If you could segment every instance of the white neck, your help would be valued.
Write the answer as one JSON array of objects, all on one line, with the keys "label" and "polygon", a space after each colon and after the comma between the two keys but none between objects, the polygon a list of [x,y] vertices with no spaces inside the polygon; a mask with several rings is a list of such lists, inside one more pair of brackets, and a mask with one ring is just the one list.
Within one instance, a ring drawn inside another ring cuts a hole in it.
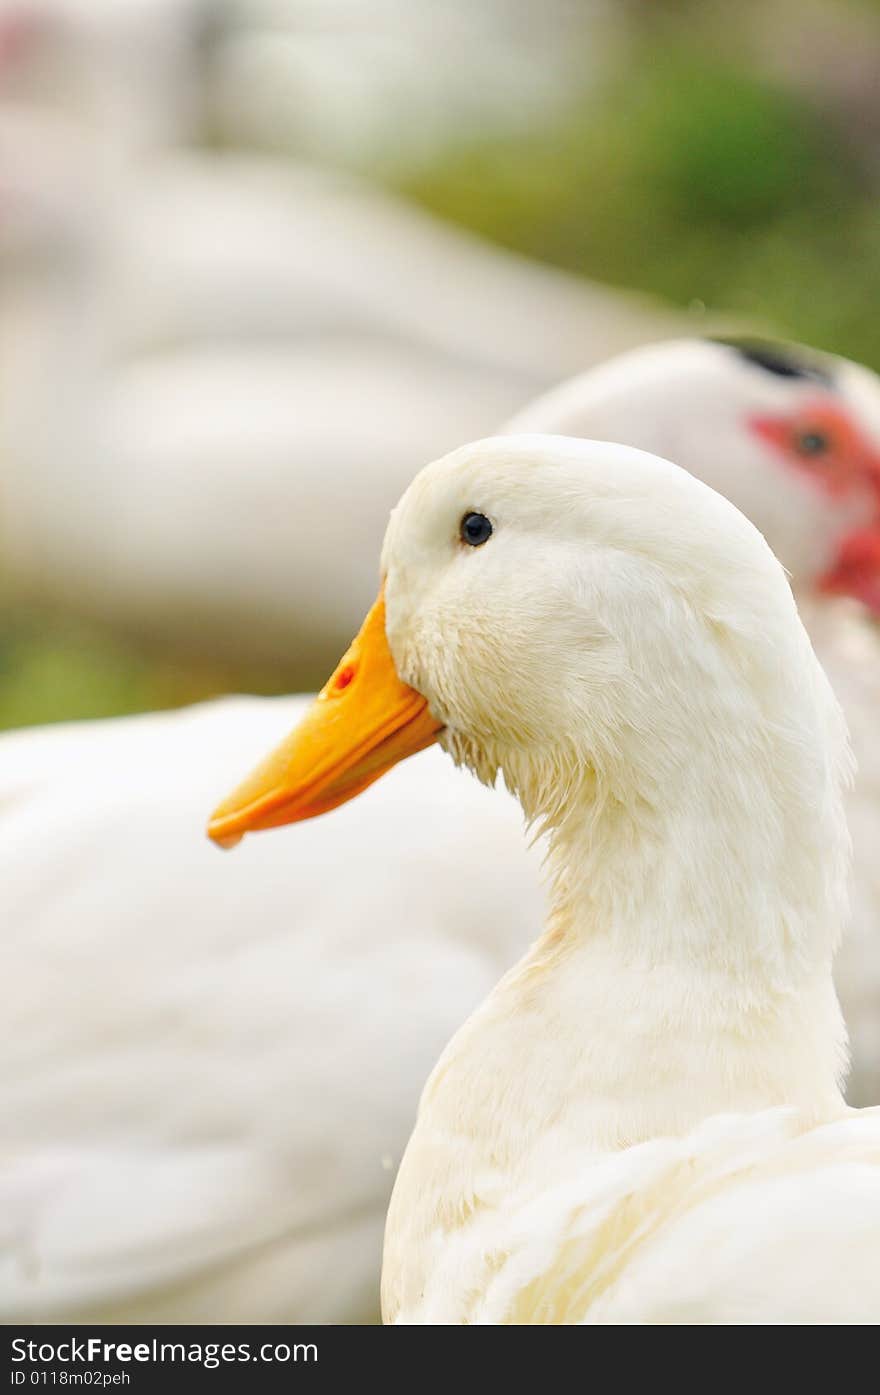
[{"label": "white neck", "polygon": [[[617,762],[606,754],[600,771],[583,765],[578,789],[550,821],[551,913],[543,934],[450,1044],[426,1090],[423,1109],[470,1117],[471,1137],[491,1156],[515,1155],[529,1138],[561,1118],[582,1144],[602,1149],[687,1129],[709,1114],[794,1102],[821,1117],[841,1107],[838,1085],[845,1063],[845,1034],[830,973],[844,912],[847,852],[830,732],[824,749],[792,721],[784,729],[767,702],[749,707],[724,683],[710,696],[716,723],[689,731],[670,729],[663,735],[633,735]],[[810,709],[809,695],[802,690],[801,710]],[[826,701],[817,687],[816,710]]]},{"label": "white neck", "polygon": [[[610,808],[579,823],[572,818],[553,844],[554,887],[552,908],[543,934],[450,1042],[426,1086],[416,1126],[398,1176],[387,1221],[382,1301],[388,1316],[417,1305],[435,1261],[436,1234],[461,1224],[475,1208],[501,1206],[508,1195],[527,1197],[571,1176],[587,1154],[612,1151],[665,1135],[682,1135],[710,1115],[795,1103],[815,1122],[837,1116],[844,1108],[837,1082],[843,1066],[845,1034],[830,974],[830,952],[813,958],[795,948],[803,927],[788,917],[775,952],[764,953],[754,928],[768,913],[759,878],[746,878],[735,895],[743,936],[728,944],[732,928],[676,869],[676,820],[635,842],[621,825],[622,814]],[[677,915],[677,935],[661,921],[663,907]],[[616,841],[620,851],[603,865]]]},{"label": "white neck", "polygon": [[423,1109],[454,1114],[488,1158],[508,1157],[515,1171],[522,1148],[564,1118],[566,1133],[601,1151],[664,1134],[684,1132],[709,1114],[795,1102],[821,1118],[841,1108],[838,1081],[844,1065],[845,1034],[831,978],[831,934],[818,952],[808,950],[813,918],[809,908],[770,902],[764,867],[732,863],[726,905],[716,898],[718,830],[712,835],[708,810],[688,817],[706,821],[705,837],[686,862],[681,858],[681,819],[674,817],[645,837],[619,809],[609,808],[577,829],[570,823],[553,841],[554,893],[544,933],[451,1043],[426,1089]]}]

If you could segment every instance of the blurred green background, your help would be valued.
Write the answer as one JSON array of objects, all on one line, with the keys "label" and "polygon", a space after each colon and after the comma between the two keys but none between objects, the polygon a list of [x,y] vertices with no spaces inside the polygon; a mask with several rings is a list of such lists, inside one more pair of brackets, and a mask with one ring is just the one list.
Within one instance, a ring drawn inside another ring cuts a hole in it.
[{"label": "blurred green background", "polygon": [[630,18],[624,41],[609,49],[601,81],[553,121],[525,138],[474,140],[402,185],[427,207],[512,248],[609,283],[653,292],[681,305],[736,312],[755,322],[880,368],[877,296],[880,285],[880,6],[874,3],[731,5],[663,2],[627,6]]},{"label": "blurred green background", "polygon": [[[880,275],[880,5],[862,0],[774,0],[740,5],[629,0],[593,18],[583,29],[582,48],[565,54],[565,94],[539,114],[482,127],[458,123],[427,157],[400,162],[392,143],[358,168],[442,216],[515,250],[608,283],[655,293],[680,306],[730,312],[761,329],[774,330],[880,367],[880,328],[876,304]],[[0,610],[0,726],[129,712],[188,701],[237,687],[269,692],[284,685],[272,674],[233,670],[154,650],[62,615],[7,602]]]}]

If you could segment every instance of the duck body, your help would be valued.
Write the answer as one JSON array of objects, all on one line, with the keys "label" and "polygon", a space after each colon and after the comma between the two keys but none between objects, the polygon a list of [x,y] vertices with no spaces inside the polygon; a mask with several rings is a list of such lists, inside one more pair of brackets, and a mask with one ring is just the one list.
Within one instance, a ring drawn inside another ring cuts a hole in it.
[{"label": "duck body", "polygon": [[[217,793],[216,749],[245,764],[303,711],[306,700],[232,699],[172,714],[30,731],[3,736],[4,1040],[0,1078],[2,1109],[0,1310],[7,1321],[369,1321],[377,1315],[381,1235],[388,1196],[425,1074],[444,1040],[527,941],[542,913],[536,868],[519,854],[520,815],[512,801],[497,801],[430,752],[369,804],[352,807],[363,857],[357,879],[374,907],[375,935],[366,938],[337,872],[334,826],[316,824],[298,853],[278,843],[255,846],[217,877],[218,856],[200,834],[199,812]],[[498,914],[481,939],[473,889],[479,880],[481,906],[493,902]],[[424,837],[407,827],[417,806],[424,803]],[[386,852],[405,847],[398,873],[390,874]]]},{"label": "duck body", "polygon": [[[599,1323],[880,1321],[880,1276],[867,1251],[880,1231],[880,1109],[848,1111],[838,1088],[843,1072],[839,1007],[827,973],[810,974],[761,995],[748,980],[710,966],[678,966],[650,953],[635,955],[594,927],[556,921],[453,1038],[426,1084],[416,1126],[397,1178],[387,1223],[383,1273],[384,1320],[403,1323]],[[807,1266],[794,1289],[784,1281],[797,1254],[822,1258],[844,1287],[829,1303],[829,1288]]]},{"label": "duck body", "polygon": [[[387,1303],[398,1324],[657,1325],[876,1324],[880,1310],[880,1286],[871,1253],[880,1237],[877,1172],[880,1165],[880,1109],[816,1126],[810,1116],[782,1107],[743,1115],[717,1115],[681,1137],[664,1136],[617,1152],[599,1154],[559,1138],[519,1179],[495,1173],[495,1190],[482,1191],[486,1210],[460,1225],[434,1223],[421,1253],[427,1261],[422,1294],[386,1287]],[[826,1270],[815,1273],[819,1254]]]}]

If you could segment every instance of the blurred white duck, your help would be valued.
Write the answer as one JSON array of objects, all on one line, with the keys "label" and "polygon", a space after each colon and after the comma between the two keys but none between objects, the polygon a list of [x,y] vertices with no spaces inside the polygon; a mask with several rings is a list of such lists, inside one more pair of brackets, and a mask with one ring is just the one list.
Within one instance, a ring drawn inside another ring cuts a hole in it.
[{"label": "blurred white duck", "polygon": [[136,150],[153,149],[192,134],[201,116],[199,62],[214,0],[0,0],[0,97],[67,115],[93,130],[97,138]]},{"label": "blurred white duck", "polygon": [[[528,942],[544,907],[536,865],[521,854],[521,813],[512,800],[493,797],[432,752],[349,813],[348,823],[317,823],[296,850],[268,839],[222,867],[203,834],[204,813],[222,789],[226,764],[244,769],[303,713],[307,700],[234,699],[167,714],[22,732],[0,738],[3,1034],[0,1050],[0,1313],[6,1322],[87,1320],[205,1322],[366,1321],[377,1317],[381,1237],[390,1191],[424,1078],[446,1039]],[[338,876],[339,838],[349,845],[361,895],[354,915],[349,883]],[[402,849],[395,869],[386,852]]]},{"label": "blurred white duck", "polygon": [[880,1103],[880,746],[880,634],[867,615],[880,615],[880,531],[840,543],[845,530],[869,524],[880,512],[880,380],[862,366],[795,347],[753,342],[684,340],[635,350],[561,386],[514,417],[509,429],[591,437],[638,446],[669,457],[725,495],[755,523],[790,574],[803,621],[846,715],[857,764],[856,783],[847,794],[847,817],[854,844],[854,874],[849,927],[835,965],[835,977],[849,1031],[853,1064],[847,1095],[853,1104]]},{"label": "blurred white duck", "polygon": [[319,21],[313,0],[226,0],[227,18],[211,63],[213,124],[229,145],[255,145],[366,168],[411,172],[476,136],[532,130],[581,95],[600,66],[608,44],[621,40],[621,16],[606,7],[572,5],[566,0],[548,0],[531,23],[518,0],[495,0],[488,6],[453,0],[439,5],[390,0],[366,8],[361,0],[321,0]]},{"label": "blurred white duck", "polygon": [[374,559],[389,508],[411,476],[412,464],[493,428],[528,397],[609,348],[626,346],[676,325],[652,308],[491,249],[361,185],[327,174],[235,158],[166,157],[122,180],[84,205],[78,180],[42,204],[32,160],[21,159],[20,123],[5,145],[0,121],[0,151],[20,232],[30,224],[43,261],[5,286],[0,327],[0,493],[4,564],[21,587],[123,625],[203,648],[263,660],[284,651],[301,680],[310,654],[316,676],[352,633],[372,589]]},{"label": "blurred white duck", "polygon": [[143,165],[116,205],[112,237],[105,238],[106,272],[118,324],[119,345],[130,353],[200,338],[372,335],[523,387],[537,383],[549,386],[585,364],[681,326],[683,316],[643,296],[611,289],[502,249],[434,217],[362,179],[306,164],[227,153],[182,152]]},{"label": "blurred white duck", "polygon": [[[849,762],[844,719],[802,627],[784,572],[755,528],[726,500],[680,468],[628,447],[525,434],[475,443],[425,469],[392,515],[383,553],[384,589],[362,632],[299,729],[213,816],[211,835],[225,842],[253,829],[310,817],[349,799],[407,754],[438,738],[455,759],[489,782],[500,769],[528,819],[547,831],[552,905],[543,934],[452,1040],[428,1082],[395,1187],[384,1241],[383,1310],[386,1321],[413,1323],[863,1323],[880,1321],[880,1110],[848,1111],[840,1094],[846,1038],[830,970],[845,913],[848,844],[841,793]],[[357,918],[357,882],[339,858]]]}]

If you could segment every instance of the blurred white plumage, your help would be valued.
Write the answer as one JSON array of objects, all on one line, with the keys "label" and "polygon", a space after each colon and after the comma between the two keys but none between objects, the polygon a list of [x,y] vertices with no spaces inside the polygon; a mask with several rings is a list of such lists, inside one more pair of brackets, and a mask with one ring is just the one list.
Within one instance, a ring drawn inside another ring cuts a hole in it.
[{"label": "blurred white plumage", "polygon": [[109,145],[131,152],[155,149],[187,138],[201,119],[200,51],[213,0],[0,0],[0,90],[6,100],[26,101],[30,105],[66,115],[90,131],[96,148]]},{"label": "blurred white plumage", "polygon": [[[4,1041],[0,1063],[2,1245],[0,1311],[7,1322],[91,1318],[140,1321],[358,1321],[376,1317],[382,1228],[390,1188],[425,1076],[444,1040],[532,936],[542,914],[536,866],[522,854],[520,813],[512,801],[483,789],[432,751],[332,822],[316,822],[297,843],[269,838],[222,862],[203,834],[204,821],[230,771],[243,770],[302,713],[304,700],[231,699],[178,713],[13,733],[0,738],[4,927],[2,962]],[[352,853],[340,876],[340,839]]]},{"label": "blurred white plumage", "polygon": [[209,88],[213,123],[228,142],[398,173],[418,169],[458,142],[524,131],[553,117],[593,80],[606,45],[626,30],[618,12],[604,4],[547,0],[539,12],[518,0],[485,0],[476,6],[464,0],[448,0],[441,6],[414,0],[252,0],[227,0],[226,22],[211,55]]},{"label": "blurred white plumage", "polygon": [[[86,214],[74,179],[65,247],[64,198],[53,201],[45,242],[58,260],[7,290],[0,340],[0,500],[5,533],[0,561],[20,586],[148,633],[260,659],[304,651],[326,663],[348,639],[373,589],[375,556],[388,510],[419,462],[491,429],[523,400],[590,358],[669,327],[655,309],[485,246],[385,196],[338,176],[238,158],[177,156],[141,168],[142,183],[114,175]],[[19,225],[41,226],[41,209],[22,166]]]}]

